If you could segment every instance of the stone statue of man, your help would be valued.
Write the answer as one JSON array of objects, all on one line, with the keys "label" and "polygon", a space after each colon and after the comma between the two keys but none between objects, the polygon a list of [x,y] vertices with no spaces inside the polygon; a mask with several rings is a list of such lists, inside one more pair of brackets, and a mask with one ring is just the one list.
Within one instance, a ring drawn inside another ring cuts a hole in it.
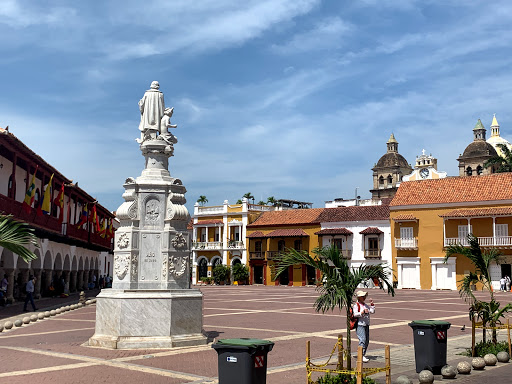
[{"label": "stone statue of man", "polygon": [[163,93],[159,89],[159,85],[158,81],[153,81],[149,90],[146,91],[143,98],[138,102],[141,114],[141,121],[138,129],[142,132],[142,138],[149,136],[154,139],[161,128],[161,120],[164,114],[165,106]]}]

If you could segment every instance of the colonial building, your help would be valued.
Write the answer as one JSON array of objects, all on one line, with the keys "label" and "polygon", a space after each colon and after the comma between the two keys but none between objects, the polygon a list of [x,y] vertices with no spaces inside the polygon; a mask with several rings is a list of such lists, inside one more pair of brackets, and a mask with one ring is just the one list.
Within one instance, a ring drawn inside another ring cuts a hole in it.
[{"label": "colonial building", "polygon": [[244,198],[241,204],[230,204],[227,200],[220,206],[200,206],[197,202],[194,208],[193,231],[193,244],[192,248],[193,254],[192,283],[196,284],[202,277],[213,277],[212,272],[214,267],[218,264],[229,266],[238,263],[247,264],[246,235],[246,228],[261,212],[277,209],[274,207],[251,204]]},{"label": "colonial building", "polygon": [[459,167],[459,176],[470,176],[487,175],[492,173],[495,171],[490,167],[484,167],[484,163],[491,158],[497,156],[496,150],[491,144],[486,141],[486,130],[479,118],[473,130],[474,139],[473,142],[468,145],[462,154],[458,157]]},{"label": "colonial building", "polygon": [[388,205],[374,205],[372,206],[357,206],[334,208],[296,210],[267,212],[262,213],[260,217],[247,227],[247,235],[249,254],[249,263],[251,275],[251,282],[256,284],[300,286],[313,284],[322,277],[313,269],[304,265],[298,265],[291,267],[276,280],[275,275],[275,258],[281,253],[289,249],[302,250],[311,253],[314,248],[336,245],[352,266],[357,267],[363,264],[371,264],[385,261],[391,265],[391,246],[390,242],[389,209]]},{"label": "colonial building", "polygon": [[399,184],[402,180],[403,176],[411,173],[412,168],[404,157],[398,153],[398,143],[393,134],[391,134],[387,144],[387,152],[377,162],[372,169],[373,173],[373,189],[369,191],[372,193],[372,199],[392,198],[395,194]]},{"label": "colonial building", "polygon": [[495,115],[494,114],[493,119],[491,125],[491,137],[487,139],[487,143],[491,144],[495,149],[497,153],[501,156],[503,156],[502,149],[496,144],[502,144],[507,146],[509,150],[512,150],[512,146],[510,142],[500,136],[500,127],[498,123]]},{"label": "colonial building", "polygon": [[[72,292],[85,289],[95,276],[112,274],[112,240],[110,236],[102,236],[90,220],[83,219],[81,214],[85,209],[90,216],[93,207],[100,222],[113,224],[114,215],[101,205],[91,196],[35,153],[9,131],[0,127],[0,212],[11,215],[17,220],[28,223],[35,231],[38,241],[38,247],[28,246],[36,254],[37,259],[27,263],[15,254],[0,246],[0,276],[8,275],[7,301],[12,301],[23,296],[21,287],[28,281],[29,274],[36,276],[35,297],[54,294],[49,287],[64,279],[65,285],[64,289]],[[49,187],[49,214],[44,214],[38,211],[44,193]],[[34,200],[30,206],[24,206],[26,193],[33,180],[35,185]],[[56,204],[55,200],[63,190],[63,205]]]},{"label": "colonial building", "polygon": [[391,235],[393,242],[393,264],[399,288],[436,289],[457,289],[459,281],[470,271],[474,271],[474,265],[465,257],[460,255],[449,259],[445,265],[444,260],[446,247],[453,244],[468,246],[467,235],[471,233],[478,238],[481,248],[496,247],[504,254],[502,265],[491,265],[492,280],[495,288],[499,288],[499,278],[504,275],[511,275],[512,253],[512,233],[509,229],[512,225],[512,173],[501,173],[476,177],[451,177],[402,183],[390,205]]},{"label": "colonial building", "polygon": [[436,179],[443,178],[447,176],[447,172],[441,172],[437,170],[437,159],[431,155],[426,155],[424,150],[422,150],[422,154],[416,157],[415,167],[412,173],[403,177],[402,181],[410,181],[426,179]]}]

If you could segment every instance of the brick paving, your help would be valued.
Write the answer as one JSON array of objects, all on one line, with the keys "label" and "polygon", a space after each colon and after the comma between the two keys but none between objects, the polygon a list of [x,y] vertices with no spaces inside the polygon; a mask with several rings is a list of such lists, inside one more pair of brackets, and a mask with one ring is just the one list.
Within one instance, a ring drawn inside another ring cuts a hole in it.
[{"label": "brick paving", "polygon": [[[52,382],[83,383],[97,382],[154,383],[185,383],[204,384],[217,382],[217,355],[210,345],[169,349],[137,350],[111,350],[88,347],[85,342],[94,334],[95,305],[91,305],[34,323],[0,333],[0,383]],[[218,338],[251,337],[275,341],[275,348],[269,353],[267,383],[303,383],[306,379],[304,363],[306,340],[311,341],[311,356],[319,362],[325,360],[332,350],[338,333],[345,333],[344,319],[338,311],[319,314],[314,311],[313,304],[317,295],[314,288],[306,287],[223,286],[219,287],[200,287],[204,294],[204,328],[211,340]],[[452,326],[448,332],[448,362],[454,364],[464,358],[458,354],[471,343],[470,323],[467,314],[467,305],[459,297],[457,292],[445,291],[423,291],[401,290],[394,298],[378,290],[370,290],[370,296],[375,300],[376,312],[372,317],[368,355],[371,360],[366,366],[382,366],[384,362],[384,344],[391,344],[392,368],[393,379],[404,373],[417,382],[412,341],[412,331],[407,324],[414,319],[443,319],[451,322]],[[501,364],[496,367],[488,367],[482,372],[474,372],[468,376],[459,376],[454,382],[468,384],[498,381],[507,382],[512,373],[512,364]],[[20,303],[0,311],[0,322],[25,316]],[[47,299],[38,305],[42,309],[78,301],[78,296],[68,299]],[[511,293],[497,293],[498,300],[505,303],[512,299]],[[352,333],[353,349],[357,349],[357,336]],[[383,383],[383,376],[376,375],[377,381]],[[466,331],[461,330],[462,325],[466,325]]]}]

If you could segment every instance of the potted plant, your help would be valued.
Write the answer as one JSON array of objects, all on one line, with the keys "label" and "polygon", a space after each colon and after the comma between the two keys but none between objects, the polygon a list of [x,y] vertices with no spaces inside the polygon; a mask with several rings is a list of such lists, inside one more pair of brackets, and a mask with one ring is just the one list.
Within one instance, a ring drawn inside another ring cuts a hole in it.
[{"label": "potted plant", "polygon": [[234,281],[237,281],[239,286],[240,285],[245,284],[249,277],[249,272],[248,267],[240,263],[232,265],[232,269],[233,277]]},{"label": "potted plant", "polygon": [[213,272],[213,278],[216,284],[223,285],[224,285],[226,281],[229,277],[229,268],[223,264],[219,264],[214,267]]}]

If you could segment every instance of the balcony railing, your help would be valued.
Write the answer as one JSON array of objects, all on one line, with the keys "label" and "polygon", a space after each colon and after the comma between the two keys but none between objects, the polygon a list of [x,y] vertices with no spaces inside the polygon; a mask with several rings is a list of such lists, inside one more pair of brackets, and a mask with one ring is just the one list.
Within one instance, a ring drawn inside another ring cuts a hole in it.
[{"label": "balcony railing", "polygon": [[418,243],[416,238],[396,238],[395,241],[395,248],[400,249],[417,249],[418,247]]},{"label": "balcony railing", "polygon": [[235,241],[231,240],[229,241],[228,242],[228,248],[233,249],[240,249],[244,248],[244,243],[241,241]]},{"label": "balcony railing", "polygon": [[222,249],[222,242],[197,242],[193,243],[193,250],[217,250]]},{"label": "balcony railing", "polygon": [[279,257],[280,254],[284,252],[285,251],[268,251],[266,252],[267,260],[273,260],[278,257]]},{"label": "balcony railing", "polygon": [[198,207],[198,212],[203,214],[208,213],[220,213],[224,212],[224,206],[209,206],[205,207]]},{"label": "balcony railing", "polygon": [[370,250],[366,249],[364,252],[365,258],[372,259],[380,259],[381,257],[381,250],[373,250],[375,249]]},{"label": "balcony railing", "polygon": [[248,207],[249,210],[262,211],[271,211],[275,210],[275,207],[271,206],[261,205],[249,204]]},{"label": "balcony railing", "polygon": [[351,259],[352,255],[352,250],[348,250],[345,249],[341,250],[342,257],[345,259]]},{"label": "balcony railing", "polygon": [[252,260],[263,260],[265,257],[265,253],[263,252],[250,252],[249,254],[249,258]]},{"label": "balcony railing", "polygon": [[[498,237],[477,237],[479,245],[483,247],[499,246],[503,246],[512,247],[512,236],[502,236]],[[444,246],[459,245],[465,246],[469,246],[468,238],[456,238],[445,238]]]}]

